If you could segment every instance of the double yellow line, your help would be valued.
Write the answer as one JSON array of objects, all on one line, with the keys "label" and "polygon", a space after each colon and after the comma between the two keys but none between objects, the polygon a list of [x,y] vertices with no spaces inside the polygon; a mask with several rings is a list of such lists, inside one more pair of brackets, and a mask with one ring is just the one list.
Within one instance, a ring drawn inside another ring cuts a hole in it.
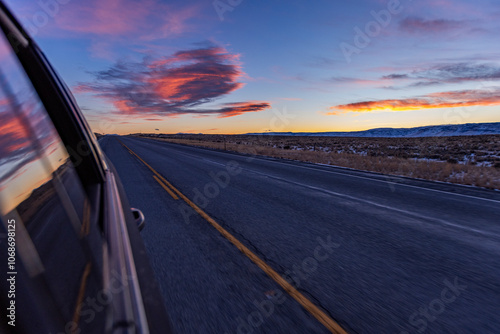
[{"label": "double yellow line", "polygon": [[177,197],[176,193],[181,193],[166,180],[155,170],[140,157],[123,143],[124,142],[119,141],[121,145],[127,149],[129,153],[136,157],[137,158],[154,173],[153,178],[171,195],[174,200],[178,200],[178,195]]},{"label": "double yellow line", "polygon": [[302,294],[271,267],[244,245],[200,208],[183,194],[133,151],[120,141],[120,142],[131,154],[137,158],[147,167],[153,172],[153,176],[158,183],[176,200],[180,197],[182,199],[202,217],[208,222],[228,240],[278,284],[292,297],[332,333],[339,334],[347,334],[347,332],[329,316],[322,310]]}]

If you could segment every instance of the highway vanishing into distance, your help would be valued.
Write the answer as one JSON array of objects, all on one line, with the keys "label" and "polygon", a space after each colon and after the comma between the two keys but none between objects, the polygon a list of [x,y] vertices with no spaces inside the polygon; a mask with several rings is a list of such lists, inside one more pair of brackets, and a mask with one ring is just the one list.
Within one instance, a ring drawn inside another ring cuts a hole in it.
[{"label": "highway vanishing into distance", "polygon": [[133,137],[105,136],[100,141],[101,147],[117,170],[132,206],[142,209],[147,221],[145,229],[141,232],[176,333],[405,333],[500,333],[500,193],[468,187],[393,177],[333,167],[223,152]]}]

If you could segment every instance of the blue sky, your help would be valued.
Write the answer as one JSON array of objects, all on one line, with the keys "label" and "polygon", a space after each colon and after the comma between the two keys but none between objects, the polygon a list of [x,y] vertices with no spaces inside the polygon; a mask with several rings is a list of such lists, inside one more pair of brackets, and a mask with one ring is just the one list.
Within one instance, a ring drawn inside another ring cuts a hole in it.
[{"label": "blue sky", "polygon": [[241,133],[263,131],[345,131],[384,127],[409,127],[425,125],[500,121],[500,44],[497,40],[500,26],[500,2],[491,0],[436,0],[280,1],[218,0],[214,1],[106,0],[7,0],[6,2],[31,33],[73,91],[94,131],[108,133],[165,132]]}]

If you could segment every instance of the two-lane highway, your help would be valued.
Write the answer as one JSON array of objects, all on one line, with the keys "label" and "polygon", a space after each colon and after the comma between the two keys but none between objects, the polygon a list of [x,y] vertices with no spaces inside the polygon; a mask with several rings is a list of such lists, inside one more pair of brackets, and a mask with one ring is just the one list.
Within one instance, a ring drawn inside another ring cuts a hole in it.
[{"label": "two-lane highway", "polygon": [[[100,142],[105,152],[117,169],[132,205],[141,209],[147,217],[147,225],[142,234],[174,325],[178,333],[329,333],[336,324],[349,333],[500,333],[500,195],[496,192],[423,181],[390,178],[376,174],[316,165],[247,156],[130,137],[106,136]],[[292,286],[289,290],[280,279]],[[236,239],[232,241],[223,231]]]}]

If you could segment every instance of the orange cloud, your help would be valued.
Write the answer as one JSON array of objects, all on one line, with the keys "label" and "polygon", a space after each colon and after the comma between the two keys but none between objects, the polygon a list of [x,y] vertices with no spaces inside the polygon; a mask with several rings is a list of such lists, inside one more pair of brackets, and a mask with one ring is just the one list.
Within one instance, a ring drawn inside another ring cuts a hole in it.
[{"label": "orange cloud", "polygon": [[384,111],[404,111],[426,109],[449,108],[457,107],[480,106],[487,106],[500,105],[500,88],[477,90],[469,90],[446,92],[434,93],[419,97],[407,99],[391,99],[372,101],[366,101],[334,106],[329,108],[331,111],[327,115],[336,115],[348,112],[361,112]]},{"label": "orange cloud", "polygon": [[154,115],[168,116],[172,117],[184,114],[194,114],[198,116],[213,115],[220,117],[228,117],[268,109],[270,105],[264,102],[241,102],[224,104],[215,109],[200,108],[201,105],[209,103],[241,88],[245,85],[237,80],[244,75],[238,60],[240,55],[230,53],[224,48],[210,44],[206,47],[190,50],[180,51],[169,57],[164,57],[155,60],[148,58],[140,63],[131,63],[119,62],[107,70],[95,73],[96,81],[82,84],[76,87],[76,93],[92,93],[111,102],[120,113],[133,116]]},{"label": "orange cloud", "polygon": [[249,112],[256,112],[271,108],[270,104],[266,102],[252,101],[250,102],[226,103],[219,114],[218,118],[225,118],[240,115]]}]

